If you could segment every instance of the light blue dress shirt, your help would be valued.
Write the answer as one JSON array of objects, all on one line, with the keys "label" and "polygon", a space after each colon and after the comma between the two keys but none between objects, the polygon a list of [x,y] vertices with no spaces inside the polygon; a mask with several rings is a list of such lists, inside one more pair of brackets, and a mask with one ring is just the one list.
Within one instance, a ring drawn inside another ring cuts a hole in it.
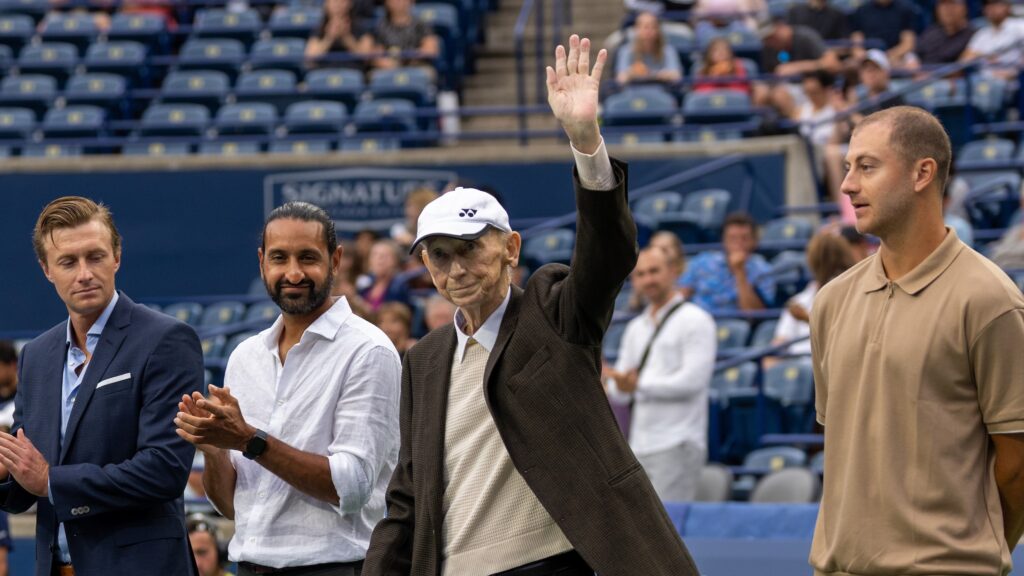
[{"label": "light blue dress shirt", "polygon": [[[71,333],[71,321],[69,317],[67,324],[66,359],[62,382],[61,443],[63,445],[65,433],[78,391],[88,369],[86,353],[74,345]],[[93,355],[102,333],[109,318],[118,301],[119,297],[116,291],[108,305],[87,332],[86,345],[89,357]],[[71,560],[64,524],[62,522],[59,526],[58,543],[61,561],[69,564]],[[48,483],[48,489],[49,499],[52,505],[53,499]],[[79,367],[83,367],[81,372],[76,374]]]}]

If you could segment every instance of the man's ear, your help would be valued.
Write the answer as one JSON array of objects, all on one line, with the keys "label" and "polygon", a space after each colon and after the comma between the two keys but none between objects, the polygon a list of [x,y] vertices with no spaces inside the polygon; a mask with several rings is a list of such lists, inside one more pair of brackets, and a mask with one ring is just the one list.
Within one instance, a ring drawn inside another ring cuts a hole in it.
[{"label": "man's ear", "polygon": [[936,180],[937,174],[937,162],[931,158],[925,158],[915,162],[914,169],[914,188],[915,192],[920,192],[926,189]]},{"label": "man's ear", "polygon": [[49,282],[54,283],[54,280],[51,275],[49,269],[48,265],[45,261],[41,260],[37,260],[37,261],[41,268],[45,276]]},{"label": "man's ear", "polygon": [[263,247],[259,247],[257,250],[259,266],[260,274],[261,278],[265,280],[264,271],[263,273],[264,267],[263,268],[264,260],[264,256]]},{"label": "man's ear", "polygon": [[519,263],[522,240],[521,235],[517,232],[513,231],[506,236],[506,263],[513,268],[517,267]]}]

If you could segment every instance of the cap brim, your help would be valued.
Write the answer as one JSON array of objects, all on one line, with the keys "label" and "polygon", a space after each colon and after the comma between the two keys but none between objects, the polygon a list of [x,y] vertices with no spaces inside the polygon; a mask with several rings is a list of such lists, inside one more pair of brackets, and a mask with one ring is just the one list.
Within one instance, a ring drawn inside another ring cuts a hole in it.
[{"label": "cap brim", "polygon": [[462,240],[473,240],[479,238],[485,234],[490,226],[489,224],[483,224],[481,229],[475,232],[469,232],[461,234],[440,232],[428,233],[416,239],[411,246],[409,252],[412,255],[415,251],[417,246],[425,240],[436,237],[447,237]]}]

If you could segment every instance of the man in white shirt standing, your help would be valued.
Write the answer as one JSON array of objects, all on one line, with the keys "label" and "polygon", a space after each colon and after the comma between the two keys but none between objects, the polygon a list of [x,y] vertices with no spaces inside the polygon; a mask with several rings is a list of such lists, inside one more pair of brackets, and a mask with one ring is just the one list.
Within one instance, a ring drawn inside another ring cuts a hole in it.
[{"label": "man in white shirt standing", "polygon": [[1024,19],[1011,17],[1011,3],[1007,0],[984,0],[983,14],[990,24],[978,30],[971,39],[960,59],[963,62],[983,57],[992,68],[986,71],[994,76],[1010,79],[1015,78],[1019,72],[1018,67],[1024,56]]},{"label": "man in white shirt standing", "polygon": [[239,563],[239,576],[287,571],[292,576],[358,576],[374,526],[384,516],[384,490],[396,464],[399,449],[398,408],[401,369],[398,354],[384,332],[353,314],[345,297],[332,300],[330,290],[342,256],[331,219],[321,208],[295,201],[273,210],[266,223],[259,255],[261,273],[270,295],[283,312],[271,327],[242,343],[229,357],[224,388],[210,387],[210,396],[183,396],[177,420],[178,433],[205,453],[204,487],[211,501],[221,513],[235,521],[235,533],[228,547],[229,558]]},{"label": "man in white shirt standing", "polygon": [[701,468],[707,458],[708,393],[716,356],[716,327],[713,318],[701,308],[686,301],[676,289],[677,274],[669,264],[668,255],[659,247],[649,247],[640,252],[632,277],[633,286],[643,294],[650,303],[641,314],[630,321],[624,333],[615,369],[606,371],[606,381],[610,399],[617,403],[633,402],[630,436],[630,445],[663,501],[690,501],[694,499]]}]

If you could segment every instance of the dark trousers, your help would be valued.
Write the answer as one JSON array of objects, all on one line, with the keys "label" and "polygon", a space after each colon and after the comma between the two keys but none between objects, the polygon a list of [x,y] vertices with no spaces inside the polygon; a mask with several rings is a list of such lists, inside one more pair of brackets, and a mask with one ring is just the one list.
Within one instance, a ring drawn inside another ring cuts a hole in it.
[{"label": "dark trousers", "polygon": [[265,574],[274,574],[282,576],[359,576],[362,568],[362,561],[349,563],[335,563],[286,568],[270,572],[266,572],[256,569],[250,564],[242,562],[238,565],[237,576],[261,576]]},{"label": "dark trousers", "polygon": [[564,553],[492,575],[493,576],[595,576],[595,572],[574,549]]}]

